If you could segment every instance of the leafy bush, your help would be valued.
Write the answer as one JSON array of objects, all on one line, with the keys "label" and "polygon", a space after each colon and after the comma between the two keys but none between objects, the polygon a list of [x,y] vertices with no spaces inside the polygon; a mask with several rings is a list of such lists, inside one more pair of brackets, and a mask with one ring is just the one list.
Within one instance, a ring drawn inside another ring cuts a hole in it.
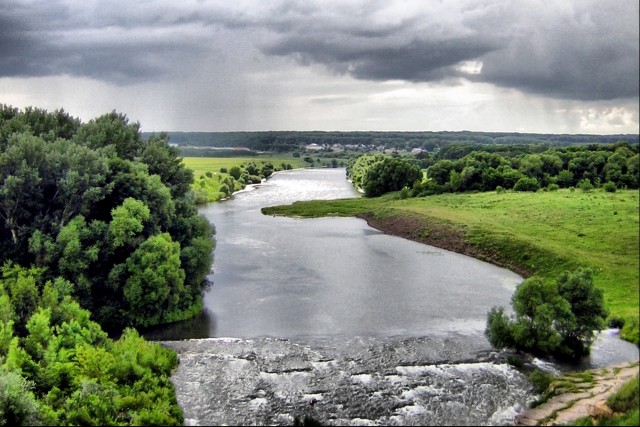
[{"label": "leafy bush", "polygon": [[547,186],[547,190],[550,191],[556,191],[560,188],[558,184],[552,183]]},{"label": "leafy bush", "polygon": [[391,191],[398,191],[405,187],[413,187],[414,182],[422,180],[422,172],[419,166],[411,162],[407,159],[395,156],[388,156],[380,154],[364,155],[352,160],[347,168],[347,173],[349,177],[356,186],[363,189],[367,197],[376,197]]},{"label": "leafy bush", "polygon": [[622,329],[624,326],[625,322],[624,318],[619,317],[615,316],[613,316],[609,318],[607,325],[609,328],[613,328]]},{"label": "leafy bush", "polygon": [[540,185],[537,179],[528,177],[521,177],[516,183],[513,188],[516,191],[522,191],[535,192],[540,189]]},{"label": "leafy bush", "polygon": [[610,181],[607,181],[602,187],[602,189],[606,192],[610,192],[612,193],[617,191],[617,187],[616,184]]},{"label": "leafy bush", "polygon": [[513,348],[544,356],[551,355],[562,358],[575,359],[588,354],[591,343],[594,338],[594,331],[603,329],[607,314],[604,308],[602,291],[593,285],[591,270],[580,268],[574,272],[562,274],[555,283],[547,283],[536,277],[527,278],[516,290],[512,298],[512,303],[515,314],[515,319],[507,317],[502,307],[493,307],[488,314],[485,336],[495,348]]},{"label": "leafy bush", "polygon": [[614,394],[608,398],[607,405],[615,412],[626,412],[640,407],[640,393],[638,377],[637,377],[627,382]]},{"label": "leafy bush", "polygon": [[521,357],[519,357],[514,355],[511,355],[507,356],[507,363],[512,366],[513,366],[518,369],[523,367],[524,366],[524,362]]},{"label": "leafy bush", "polygon": [[585,178],[578,183],[578,187],[584,192],[589,192],[593,190],[595,188],[594,187],[590,180],[586,178]]},{"label": "leafy bush", "polygon": [[42,290],[36,294],[36,307],[21,328],[13,327],[13,321],[0,323],[2,335],[10,339],[10,344],[0,349],[0,424],[21,425],[138,425],[143,424],[180,425],[183,421],[182,413],[177,403],[170,375],[179,362],[175,353],[154,343],[147,343],[134,329],[126,329],[118,340],[112,340],[69,295],[72,284],[60,279],[44,282],[42,270],[26,269],[14,264],[5,264],[0,270],[0,299],[6,316],[16,318],[15,310],[19,296],[8,291],[19,281],[34,283]]},{"label": "leafy bush", "polygon": [[406,199],[410,196],[411,192],[411,191],[408,186],[407,188],[406,186],[400,190],[400,194],[399,195],[400,199]]}]

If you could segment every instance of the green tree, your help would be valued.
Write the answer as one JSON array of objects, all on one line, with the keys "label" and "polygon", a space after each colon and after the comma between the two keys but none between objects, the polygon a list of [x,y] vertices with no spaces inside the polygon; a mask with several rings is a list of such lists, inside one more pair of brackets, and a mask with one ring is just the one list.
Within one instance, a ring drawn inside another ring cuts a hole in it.
[{"label": "green tree", "polygon": [[591,270],[581,268],[575,271],[562,274],[555,283],[548,283],[537,277],[528,278],[517,288],[512,298],[512,305],[515,313],[515,317],[508,317],[502,307],[494,307],[488,314],[485,334],[492,345],[497,348],[509,347],[545,356],[551,355],[567,359],[575,359],[588,354],[594,335],[594,331],[602,329],[607,315],[602,298],[602,291],[593,286]]},{"label": "green tree", "polygon": [[372,164],[366,171],[362,183],[362,187],[367,197],[376,197],[391,191],[400,191],[404,186],[412,187],[415,182],[422,179],[422,173],[420,167],[405,159],[386,156],[379,161]]},{"label": "green tree", "polygon": [[582,268],[572,272],[565,272],[557,279],[558,294],[570,304],[572,316],[567,322],[558,324],[563,338],[563,347],[571,350],[571,355],[581,356],[587,354],[594,337],[594,332],[603,329],[605,325],[605,320],[608,314],[604,307],[603,291],[593,285],[592,270]]},{"label": "green tree", "polygon": [[122,205],[112,210],[112,219],[108,227],[108,238],[111,245],[116,248],[128,243],[131,239],[142,231],[144,227],[144,222],[150,218],[150,209],[142,202],[133,198],[126,198]]},{"label": "green tree", "polygon": [[179,243],[173,242],[168,232],[158,235],[152,236],[139,246],[126,262],[127,277],[124,289],[124,296],[128,307],[127,313],[133,324],[145,326],[159,323],[178,302],[184,288],[185,273],[181,268]]}]

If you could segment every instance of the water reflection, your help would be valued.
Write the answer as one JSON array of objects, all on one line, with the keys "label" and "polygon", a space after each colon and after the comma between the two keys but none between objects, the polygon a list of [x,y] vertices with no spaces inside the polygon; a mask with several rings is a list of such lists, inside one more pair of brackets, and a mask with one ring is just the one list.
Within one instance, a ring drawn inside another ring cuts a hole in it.
[{"label": "water reflection", "polygon": [[147,340],[172,340],[195,339],[210,337],[217,335],[216,328],[217,322],[216,315],[206,308],[199,315],[187,320],[157,327],[150,328],[141,332]]}]

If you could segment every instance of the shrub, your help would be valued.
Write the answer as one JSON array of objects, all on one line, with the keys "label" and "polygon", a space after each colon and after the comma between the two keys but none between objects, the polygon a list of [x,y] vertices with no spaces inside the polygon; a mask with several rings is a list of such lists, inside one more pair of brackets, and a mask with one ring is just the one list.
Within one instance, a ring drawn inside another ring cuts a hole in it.
[{"label": "shrub", "polygon": [[540,188],[540,184],[536,178],[522,177],[516,183],[513,188],[516,191],[524,191],[535,192]]},{"label": "shrub", "polygon": [[624,327],[625,321],[624,319],[620,317],[613,316],[609,318],[607,325],[610,328],[614,328],[621,329]]},{"label": "shrub", "polygon": [[590,180],[586,178],[579,182],[578,187],[584,192],[589,192],[593,190],[595,188],[594,187]]},{"label": "shrub", "polygon": [[621,338],[632,342],[639,346],[638,338],[639,336],[639,324],[638,317],[632,317],[627,319],[620,333]]},{"label": "shrub", "polygon": [[521,357],[513,355],[509,355],[508,357],[507,355],[507,363],[512,366],[513,366],[518,369],[523,367],[524,366],[524,362]]},{"label": "shrub", "polygon": [[553,184],[549,184],[547,188],[548,191],[556,191],[560,188],[558,184],[552,183]]},{"label": "shrub", "polygon": [[622,385],[622,386],[618,391],[608,398],[607,405],[615,412],[624,412],[636,409],[640,406],[640,392],[639,388],[638,377],[629,381]]},{"label": "shrub", "polygon": [[544,393],[547,389],[551,383],[552,377],[541,370],[537,369],[529,373],[528,377],[536,389],[537,393]]},{"label": "shrub", "polygon": [[220,169],[220,173],[228,173],[228,169],[224,167],[221,167]]},{"label": "shrub", "polygon": [[602,188],[605,192],[609,192],[612,193],[617,191],[617,187],[616,184],[610,181],[607,181],[602,187]]},{"label": "shrub", "polygon": [[501,194],[505,192],[506,192],[505,188],[501,187],[503,186],[498,185],[495,190],[497,192],[495,193]]},{"label": "shrub", "polygon": [[400,199],[407,199],[410,195],[411,191],[408,186],[407,188],[405,185],[400,191]]}]

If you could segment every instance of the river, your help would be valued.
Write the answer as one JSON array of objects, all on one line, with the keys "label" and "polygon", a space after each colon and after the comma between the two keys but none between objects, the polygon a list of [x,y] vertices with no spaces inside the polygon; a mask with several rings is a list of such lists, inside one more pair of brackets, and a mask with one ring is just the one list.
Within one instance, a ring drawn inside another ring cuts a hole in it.
[{"label": "river", "polygon": [[[327,425],[486,425],[511,424],[514,415],[534,398],[529,384],[520,372],[491,358],[492,351],[483,334],[487,311],[496,304],[508,307],[512,293],[523,278],[512,272],[462,255],[391,236],[369,227],[364,220],[352,218],[301,219],[265,216],[260,211],[261,207],[303,200],[358,197],[341,169],[309,169],[278,173],[264,183],[235,194],[230,200],[204,206],[200,210],[217,228],[213,284],[204,297],[205,310],[200,317],[145,334],[147,338],[159,340],[179,353],[181,363],[173,378],[186,421],[191,425],[250,424],[291,425],[295,416],[311,415]],[[635,354],[622,344],[624,350],[593,360],[603,365]],[[602,340],[618,341],[612,334],[603,334],[598,342],[601,348],[609,348]]]}]

